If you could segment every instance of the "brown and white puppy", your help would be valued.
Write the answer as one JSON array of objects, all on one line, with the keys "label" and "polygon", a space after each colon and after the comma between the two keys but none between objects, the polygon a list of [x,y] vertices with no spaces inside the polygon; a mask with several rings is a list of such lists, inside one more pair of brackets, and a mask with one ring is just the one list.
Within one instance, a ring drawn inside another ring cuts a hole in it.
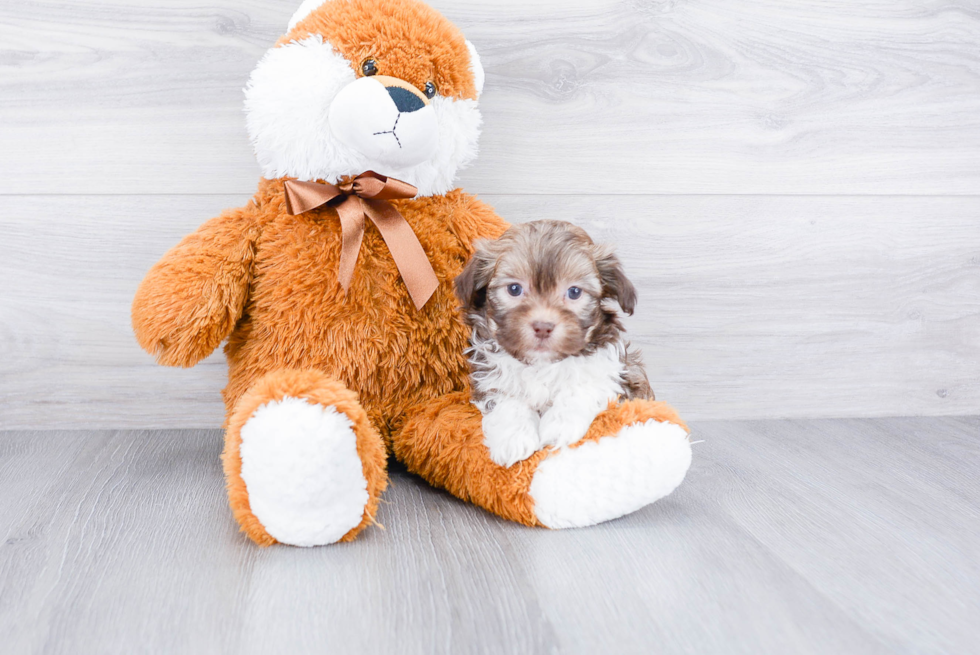
[{"label": "brown and white puppy", "polygon": [[472,401],[482,410],[484,439],[493,460],[504,467],[524,459],[545,446],[564,447],[582,439],[597,414],[616,398],[654,398],[637,351],[630,351],[613,300],[629,315],[633,312],[637,294],[611,247],[596,245],[583,229],[562,221],[537,221],[512,227],[497,240],[478,242],[476,252],[456,282],[456,293],[462,303],[464,319],[472,331],[470,351]]}]

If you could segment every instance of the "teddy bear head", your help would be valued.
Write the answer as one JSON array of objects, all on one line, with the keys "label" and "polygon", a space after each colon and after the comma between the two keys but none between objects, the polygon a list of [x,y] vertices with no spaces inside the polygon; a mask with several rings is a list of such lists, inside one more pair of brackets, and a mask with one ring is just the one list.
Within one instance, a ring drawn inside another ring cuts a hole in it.
[{"label": "teddy bear head", "polygon": [[416,0],[305,0],[291,21],[286,35],[265,55],[254,70],[245,90],[248,131],[265,178],[290,177],[334,183],[341,178],[370,170],[414,184],[422,196],[442,194],[454,188],[457,171],[475,158],[481,120],[477,104],[485,78],[476,50],[453,24],[427,5]]}]

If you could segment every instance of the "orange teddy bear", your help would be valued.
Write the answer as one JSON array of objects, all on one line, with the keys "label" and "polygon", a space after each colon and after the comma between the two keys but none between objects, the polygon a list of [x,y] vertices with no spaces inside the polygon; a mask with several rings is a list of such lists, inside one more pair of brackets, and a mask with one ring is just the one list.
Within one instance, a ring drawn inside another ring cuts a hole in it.
[{"label": "orange teddy bear", "polygon": [[389,451],[427,481],[505,518],[529,525],[563,527],[593,524],[631,512],[671,492],[682,481],[691,459],[686,427],[663,402],[625,402],[602,412],[578,447],[541,451],[507,469],[493,463],[482,440],[480,412],[468,401],[467,333],[457,313],[452,283],[472,253],[475,239],[498,237],[508,226],[488,206],[453,186],[458,170],[475,158],[481,118],[477,107],[484,76],[476,51],[455,26],[431,8],[414,0],[305,0],[284,36],[259,62],[246,89],[247,124],[264,175],[251,202],[208,221],[169,252],[148,272],[133,301],[133,323],[139,344],[164,365],[190,367],[207,356],[225,339],[230,381],[223,394],[227,410],[223,459],[231,508],[243,531],[258,544],[318,545],[351,540],[373,520],[387,482],[386,463]]}]

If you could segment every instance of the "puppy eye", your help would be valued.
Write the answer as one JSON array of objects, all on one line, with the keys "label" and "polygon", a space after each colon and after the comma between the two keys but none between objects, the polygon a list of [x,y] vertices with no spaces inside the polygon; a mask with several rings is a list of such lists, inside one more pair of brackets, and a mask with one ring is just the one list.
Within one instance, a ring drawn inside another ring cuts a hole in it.
[{"label": "puppy eye", "polygon": [[517,297],[523,294],[523,287],[519,284],[515,283],[507,286],[507,290],[509,294],[514,297]]},{"label": "puppy eye", "polygon": [[576,300],[580,298],[582,294],[582,289],[578,287],[572,286],[567,291],[567,297],[571,300]]},{"label": "puppy eye", "polygon": [[372,76],[378,74],[378,68],[376,60],[372,58],[367,58],[361,65],[361,70],[364,76]]},{"label": "puppy eye", "polygon": [[425,95],[428,99],[432,99],[436,94],[437,90],[436,85],[430,81],[426,83],[424,90]]}]

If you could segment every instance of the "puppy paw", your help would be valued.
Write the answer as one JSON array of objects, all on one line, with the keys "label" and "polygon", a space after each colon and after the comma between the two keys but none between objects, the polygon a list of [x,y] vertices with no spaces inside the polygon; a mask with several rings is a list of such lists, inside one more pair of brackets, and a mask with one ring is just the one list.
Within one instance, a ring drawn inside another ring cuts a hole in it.
[{"label": "puppy paw", "polygon": [[560,448],[579,441],[588,431],[594,419],[594,415],[581,413],[565,409],[553,408],[540,417],[539,434],[542,443]]},{"label": "puppy paw", "polygon": [[485,444],[489,451],[490,458],[497,464],[508,468],[517,462],[528,458],[542,446],[538,434],[538,415],[525,405],[508,402],[498,402],[495,408],[483,416],[482,425]]},{"label": "puppy paw", "polygon": [[515,464],[528,458],[538,450],[537,445],[526,442],[521,442],[517,440],[512,440],[508,442],[498,442],[494,444],[487,443],[489,450],[491,460],[500,466],[508,468]]}]

